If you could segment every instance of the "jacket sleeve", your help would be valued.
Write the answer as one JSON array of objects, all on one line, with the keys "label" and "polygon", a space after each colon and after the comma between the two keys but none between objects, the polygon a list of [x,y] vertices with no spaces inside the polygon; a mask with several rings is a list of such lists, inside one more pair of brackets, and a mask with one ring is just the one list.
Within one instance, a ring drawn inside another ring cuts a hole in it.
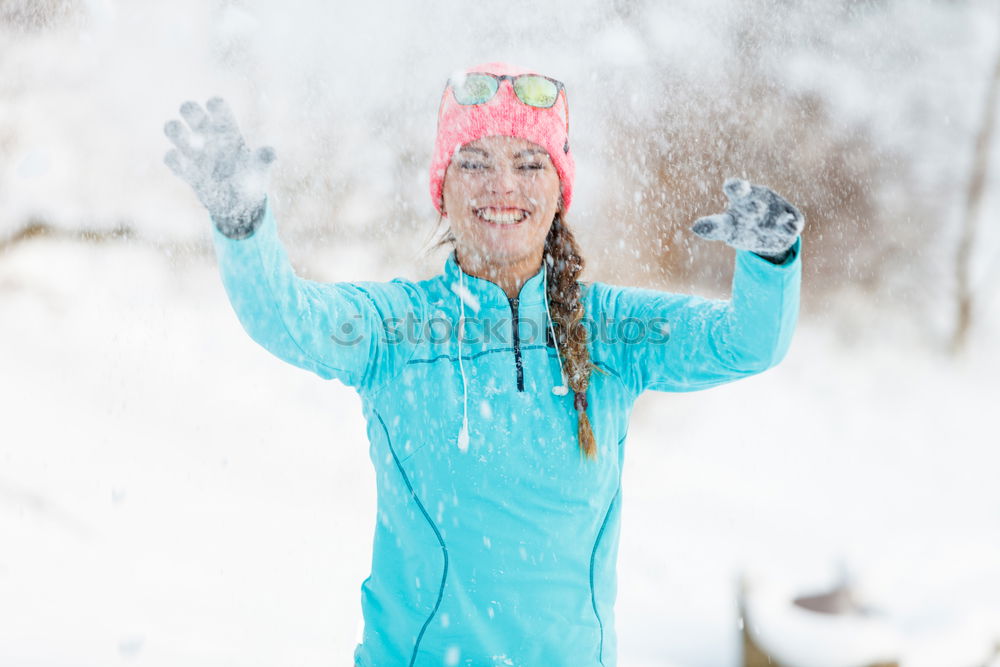
[{"label": "jacket sleeve", "polygon": [[607,363],[637,395],[646,389],[680,392],[704,389],[764,371],[780,362],[787,352],[798,317],[801,274],[800,238],[783,264],[775,264],[748,251],[737,250],[730,300],[715,300],[642,288],[610,288],[598,297],[598,309],[603,311],[605,322],[592,330],[603,343],[596,346],[595,358],[607,357]]},{"label": "jacket sleeve", "polygon": [[378,388],[397,375],[412,353],[412,344],[399,336],[399,325],[410,318],[419,318],[422,309],[419,291],[412,283],[399,279],[388,282],[322,283],[298,278],[279,239],[273,212],[268,201],[258,228],[247,238],[236,240],[227,237],[213,225],[213,241],[223,284],[239,321],[253,340],[284,361],[313,372],[325,379],[335,378],[362,391]]}]

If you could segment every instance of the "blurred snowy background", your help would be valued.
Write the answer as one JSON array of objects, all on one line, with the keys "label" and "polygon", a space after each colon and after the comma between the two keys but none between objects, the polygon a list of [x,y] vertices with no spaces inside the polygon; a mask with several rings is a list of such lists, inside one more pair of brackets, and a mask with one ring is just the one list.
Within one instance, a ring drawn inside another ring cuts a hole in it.
[{"label": "blurred snowy background", "polygon": [[726,297],[732,268],[732,251],[694,238],[689,222],[725,206],[720,183],[730,174],[773,186],[806,212],[802,319],[789,356],[777,369],[733,385],[687,395],[648,393],[637,404],[627,445],[617,627],[622,667],[740,665],[739,576],[795,591],[828,590],[846,569],[859,596],[883,614],[880,649],[863,632],[843,631],[825,645],[771,614],[758,631],[790,665],[861,665],[860,653],[908,666],[982,667],[1000,640],[1000,438],[997,433],[1000,314],[1000,153],[990,101],[1000,57],[1000,7],[995,0],[599,0],[439,2],[0,0],[0,666],[349,664],[360,624],[360,583],[368,573],[375,494],[359,400],[353,392],[272,359],[243,333],[222,291],[210,245],[209,222],[192,193],[161,162],[169,145],[161,130],[184,100],[227,97],[250,144],[276,147],[272,192],[283,238],[300,276],[329,281],[427,277],[441,270],[445,251],[428,249],[438,221],[428,196],[427,175],[439,97],[448,73],[474,63],[504,59],[551,75],[567,83],[578,178],[571,219],[589,261],[584,278]]}]

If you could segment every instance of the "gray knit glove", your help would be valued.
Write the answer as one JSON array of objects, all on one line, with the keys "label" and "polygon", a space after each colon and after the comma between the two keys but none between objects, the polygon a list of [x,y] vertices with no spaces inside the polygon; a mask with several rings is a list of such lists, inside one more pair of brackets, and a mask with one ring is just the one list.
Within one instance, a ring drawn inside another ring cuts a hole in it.
[{"label": "gray knit glove", "polygon": [[235,118],[226,102],[217,96],[206,102],[207,114],[197,102],[187,101],[180,108],[180,113],[187,125],[177,120],[169,120],[164,127],[164,132],[176,147],[165,154],[164,161],[171,170],[190,185],[221,233],[232,239],[244,239],[250,237],[262,221],[267,188],[267,170],[277,155],[271,147],[263,147],[253,151],[244,143]]},{"label": "gray knit glove", "polygon": [[774,191],[764,186],[752,185],[744,180],[729,177],[722,188],[729,199],[729,208],[725,213],[699,218],[691,228],[696,235],[709,240],[720,240],[737,249],[748,250],[776,262],[784,261],[804,227],[805,219],[801,212]]}]

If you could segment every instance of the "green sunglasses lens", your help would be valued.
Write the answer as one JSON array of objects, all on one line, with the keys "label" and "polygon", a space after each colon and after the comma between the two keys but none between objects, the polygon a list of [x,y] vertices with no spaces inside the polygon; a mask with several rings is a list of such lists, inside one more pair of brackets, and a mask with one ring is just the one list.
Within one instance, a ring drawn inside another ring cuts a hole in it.
[{"label": "green sunglasses lens", "polygon": [[468,74],[462,79],[453,82],[452,86],[455,97],[459,104],[466,105],[481,104],[491,99],[498,89],[498,81],[492,77],[480,74]]},{"label": "green sunglasses lens", "polygon": [[520,100],[528,105],[541,108],[548,108],[553,106],[557,99],[559,90],[554,82],[544,77],[532,75],[524,75],[516,78],[514,82],[514,90]]}]

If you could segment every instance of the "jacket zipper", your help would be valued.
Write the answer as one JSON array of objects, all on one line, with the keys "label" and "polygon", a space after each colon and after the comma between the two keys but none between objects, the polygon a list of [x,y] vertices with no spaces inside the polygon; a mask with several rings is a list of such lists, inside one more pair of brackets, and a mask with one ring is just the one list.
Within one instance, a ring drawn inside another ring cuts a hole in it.
[{"label": "jacket zipper", "polygon": [[523,371],[518,326],[519,322],[518,317],[518,297],[508,297],[508,301],[512,312],[512,335],[517,382],[517,391],[524,392]]}]

